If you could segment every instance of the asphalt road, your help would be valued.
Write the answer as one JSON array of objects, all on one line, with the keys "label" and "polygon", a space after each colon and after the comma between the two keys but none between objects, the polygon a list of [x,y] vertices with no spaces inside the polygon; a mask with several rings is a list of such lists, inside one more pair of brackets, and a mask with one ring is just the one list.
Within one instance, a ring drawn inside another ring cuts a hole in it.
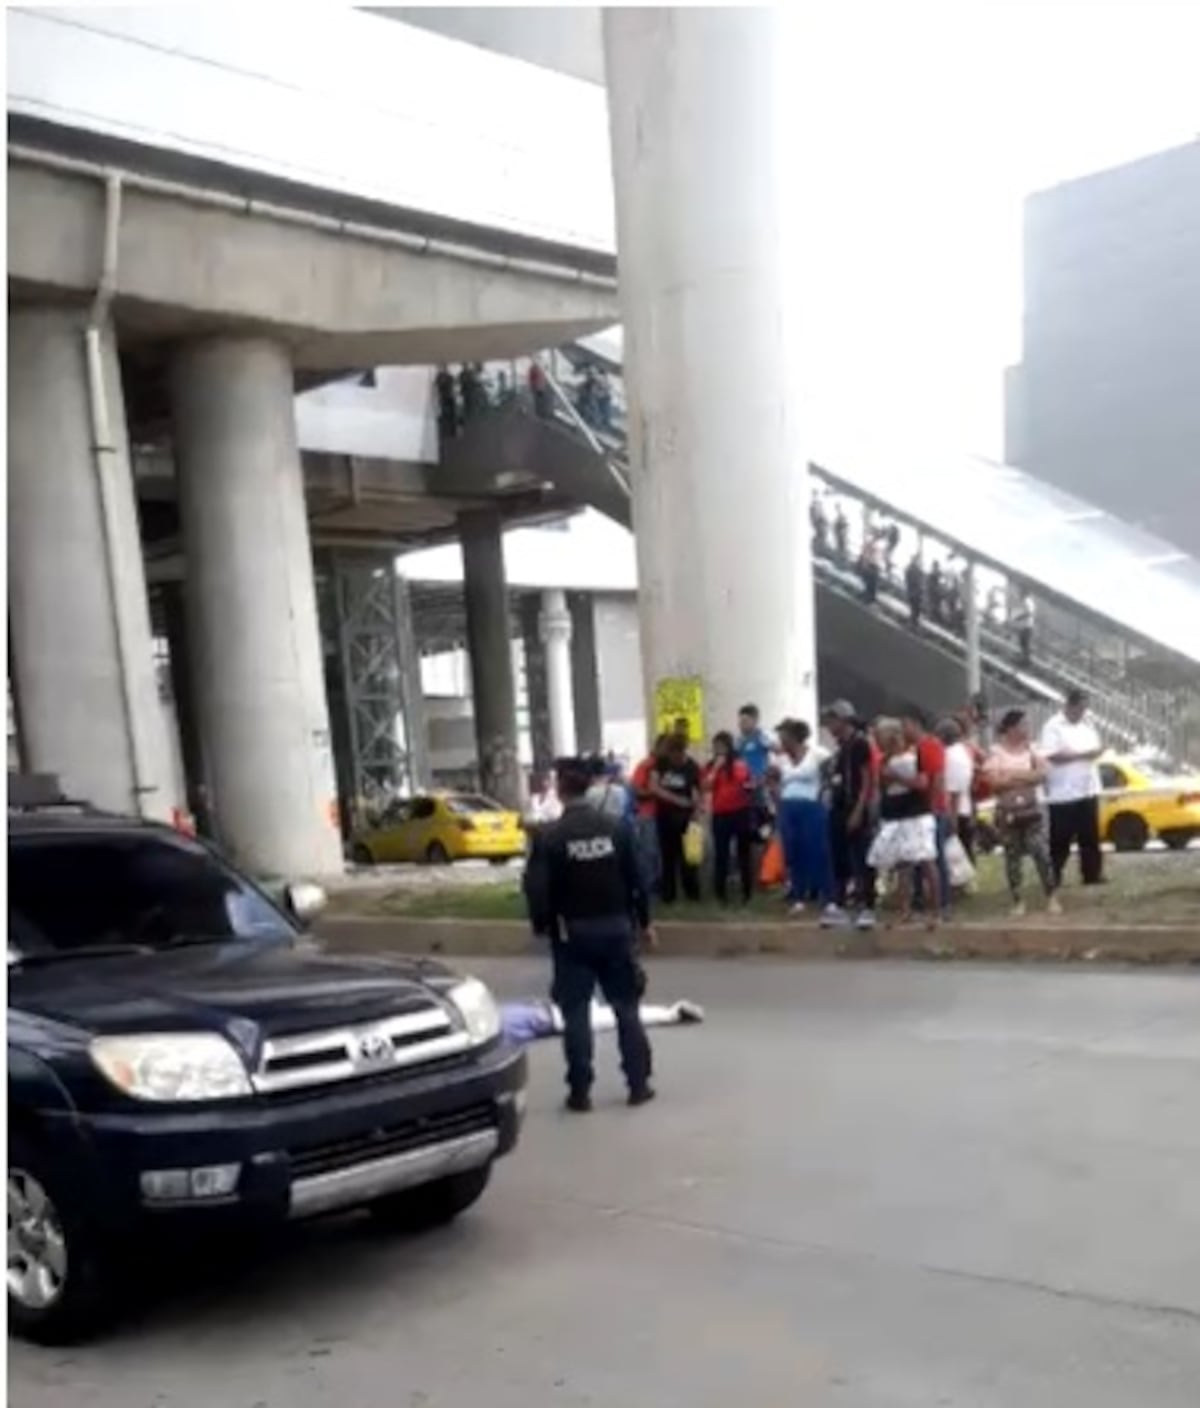
[{"label": "asphalt road", "polygon": [[[847,1405],[857,1408],[1194,1408],[1200,1400],[1200,978],[1192,974],[869,964],[677,963],[653,968],[654,996],[705,1002],[709,1023],[656,1035],[661,1100],[644,1110],[626,1110],[607,1039],[599,1109],[588,1119],[559,1114],[559,1055],[552,1044],[536,1049],[527,1138],[477,1209],[448,1231],[416,1240],[386,1240],[361,1218],[315,1226],[260,1264],[155,1291],[152,1305],[113,1339],[64,1352],[12,1346],[9,1399],[18,1408],[212,1408],[385,1405],[389,1408],[524,1408],[546,1404],[614,1408],[706,1408]],[[509,994],[541,989],[545,975],[525,960],[478,965]]]}]

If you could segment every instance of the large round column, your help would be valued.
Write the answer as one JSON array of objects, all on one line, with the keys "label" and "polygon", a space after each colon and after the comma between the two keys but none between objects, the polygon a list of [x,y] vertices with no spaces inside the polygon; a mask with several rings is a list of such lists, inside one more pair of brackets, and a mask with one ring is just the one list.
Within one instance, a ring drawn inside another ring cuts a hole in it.
[{"label": "large round column", "polygon": [[175,801],[168,778],[165,724],[157,688],[149,613],[116,346],[110,328],[100,337],[97,391],[106,401],[109,444],[95,454],[83,310],[48,307],[12,309],[8,329],[8,416],[9,609],[15,682],[27,767],[59,775],[66,793],[119,813],[169,818]]},{"label": "large round column", "polygon": [[183,347],[172,365],[171,394],[186,570],[187,612],[196,702],[217,837],[245,865],[258,873],[288,878],[336,874],[343,865],[309,535],[295,425],[293,374],[286,350],[266,340],[215,338]]},{"label": "large round column", "polygon": [[552,750],[555,758],[571,756],[576,752],[576,736],[571,655],[571,618],[564,590],[548,589],[543,592],[539,626],[541,638],[545,646],[548,701]]},{"label": "large round column", "polygon": [[739,705],[756,702],[771,725],[786,713],[813,720],[815,655],[805,453],[799,436],[800,388],[790,326],[799,315],[788,294],[788,263],[803,256],[786,234],[788,150],[796,138],[780,111],[778,15],[770,9],[606,9],[604,27],[616,204],[642,642],[647,690],[670,678],[699,678],[704,691],[706,731],[734,726]]},{"label": "large round column", "polygon": [[484,792],[511,808],[523,809],[527,795],[518,752],[515,687],[507,589],[500,518],[495,509],[480,508],[459,515],[464,575],[464,593],[468,652],[472,683],[472,698],[481,782]]}]

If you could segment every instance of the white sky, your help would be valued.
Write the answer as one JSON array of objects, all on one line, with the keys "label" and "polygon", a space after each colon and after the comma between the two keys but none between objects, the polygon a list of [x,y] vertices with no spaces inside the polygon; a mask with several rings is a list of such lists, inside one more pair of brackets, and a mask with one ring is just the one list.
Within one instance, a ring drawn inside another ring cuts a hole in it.
[{"label": "white sky", "polygon": [[1190,140],[1200,133],[1200,4],[1009,0],[910,0],[886,6],[843,0],[793,12],[800,66],[793,98],[805,206],[811,209],[803,295],[813,336],[806,365],[816,441],[864,429],[870,436],[1001,457],[1003,447],[1003,367],[1020,355],[1022,201],[1027,194],[1062,180]]}]

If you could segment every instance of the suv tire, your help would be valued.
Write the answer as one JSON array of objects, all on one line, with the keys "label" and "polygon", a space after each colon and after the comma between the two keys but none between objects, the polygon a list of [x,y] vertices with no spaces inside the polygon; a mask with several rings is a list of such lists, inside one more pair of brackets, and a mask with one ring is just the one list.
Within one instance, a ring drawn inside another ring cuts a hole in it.
[{"label": "suv tire", "polygon": [[[9,1276],[8,1305],[10,1330],[20,1337],[44,1344],[62,1344],[83,1338],[103,1321],[102,1274],[96,1244],[56,1167],[32,1139],[14,1132],[10,1137],[8,1173],[9,1213]],[[14,1277],[19,1278],[23,1266],[25,1273],[21,1289],[14,1289]]]},{"label": "suv tire", "polygon": [[371,1205],[370,1211],[377,1221],[388,1230],[414,1232],[430,1229],[447,1224],[470,1207],[481,1197],[490,1180],[492,1166],[490,1162],[480,1167],[382,1199]]}]

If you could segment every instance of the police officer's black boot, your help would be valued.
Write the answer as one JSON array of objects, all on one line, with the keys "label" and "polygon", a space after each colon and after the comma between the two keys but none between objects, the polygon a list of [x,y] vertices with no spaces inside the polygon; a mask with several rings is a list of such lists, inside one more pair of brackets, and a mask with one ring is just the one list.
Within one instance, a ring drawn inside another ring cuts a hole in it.
[{"label": "police officer's black boot", "polygon": [[585,1090],[574,1090],[569,1093],[565,1102],[565,1108],[569,1111],[575,1113],[588,1113],[592,1111],[593,1107],[590,1093]]},{"label": "police officer's black boot", "polygon": [[656,1092],[648,1083],[630,1090],[627,1102],[629,1106],[634,1107],[640,1106],[650,1102],[655,1098]]}]

